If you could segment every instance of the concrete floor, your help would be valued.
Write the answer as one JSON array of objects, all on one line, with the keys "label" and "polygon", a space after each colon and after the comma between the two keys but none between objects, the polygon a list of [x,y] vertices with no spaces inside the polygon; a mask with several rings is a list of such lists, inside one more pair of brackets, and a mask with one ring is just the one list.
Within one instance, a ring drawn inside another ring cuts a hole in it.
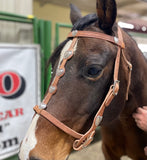
[{"label": "concrete floor", "polygon": [[[92,144],[88,147],[80,151],[73,152],[69,157],[69,160],[105,160],[101,149],[101,141],[97,142]],[[131,160],[131,159],[125,156],[120,159],[122,160]]]}]

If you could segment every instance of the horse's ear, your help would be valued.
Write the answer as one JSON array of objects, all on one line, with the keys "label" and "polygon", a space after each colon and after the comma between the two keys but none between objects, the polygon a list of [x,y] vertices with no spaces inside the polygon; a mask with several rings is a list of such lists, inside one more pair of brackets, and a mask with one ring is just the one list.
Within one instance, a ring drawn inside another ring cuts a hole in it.
[{"label": "horse's ear", "polygon": [[107,32],[111,32],[112,31],[112,27],[116,19],[117,12],[117,8],[115,0],[97,0],[96,6],[97,8],[97,13],[99,21],[99,27],[103,30]]},{"label": "horse's ear", "polygon": [[82,17],[81,12],[75,5],[71,4],[70,5],[70,10],[71,8],[70,14],[70,18],[73,25],[79,20],[77,19],[80,19]]}]

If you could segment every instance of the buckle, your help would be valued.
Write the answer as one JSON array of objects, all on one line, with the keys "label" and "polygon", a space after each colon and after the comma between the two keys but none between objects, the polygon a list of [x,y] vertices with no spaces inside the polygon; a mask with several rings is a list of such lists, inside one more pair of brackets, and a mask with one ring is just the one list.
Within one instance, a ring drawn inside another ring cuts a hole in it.
[{"label": "buckle", "polygon": [[[84,134],[83,136],[83,137],[82,137],[78,140],[75,140],[73,144],[73,149],[76,150],[80,150],[87,147],[93,140],[94,134],[95,134],[95,130],[93,131],[92,131],[88,137],[85,137],[84,136],[85,136]],[[83,138],[84,137],[84,139],[82,141],[81,139]]]},{"label": "buckle", "polygon": [[82,145],[82,149],[86,148],[93,140],[94,139],[93,136],[89,136]]},{"label": "buckle", "polygon": [[120,81],[118,80],[114,81],[114,82],[113,86],[112,84],[113,94],[115,97],[118,93],[119,89],[119,85]]}]

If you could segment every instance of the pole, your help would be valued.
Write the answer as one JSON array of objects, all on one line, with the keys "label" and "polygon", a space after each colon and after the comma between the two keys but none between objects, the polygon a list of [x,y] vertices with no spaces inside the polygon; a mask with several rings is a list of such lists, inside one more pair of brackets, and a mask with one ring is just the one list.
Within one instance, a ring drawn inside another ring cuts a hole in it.
[{"label": "pole", "polygon": [[46,65],[45,70],[45,85],[44,87],[45,93],[47,89],[50,82],[51,76],[51,65],[48,64],[48,61],[51,55],[51,30],[52,32],[51,27],[51,22],[49,21],[45,21],[45,34],[46,32],[45,37],[45,53],[44,57],[45,55],[44,61],[45,59],[45,67]]},{"label": "pole", "polygon": [[45,36],[44,30],[45,26],[44,28],[45,25],[43,24],[45,24],[43,20],[39,20],[39,40],[41,48],[41,99],[43,99],[45,93],[44,89],[45,81],[45,62],[44,58],[45,60],[44,54],[45,48],[44,50],[45,46],[44,48],[45,44],[45,43],[44,39],[45,40],[44,34]]}]

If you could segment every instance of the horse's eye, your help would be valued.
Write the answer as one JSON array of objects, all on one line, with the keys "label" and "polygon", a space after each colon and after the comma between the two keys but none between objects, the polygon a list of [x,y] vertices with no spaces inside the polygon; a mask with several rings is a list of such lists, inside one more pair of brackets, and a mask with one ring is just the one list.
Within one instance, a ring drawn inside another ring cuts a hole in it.
[{"label": "horse's eye", "polygon": [[96,78],[101,74],[102,70],[102,68],[97,65],[90,65],[92,66],[87,66],[84,74],[85,74],[86,77],[92,78]]}]

